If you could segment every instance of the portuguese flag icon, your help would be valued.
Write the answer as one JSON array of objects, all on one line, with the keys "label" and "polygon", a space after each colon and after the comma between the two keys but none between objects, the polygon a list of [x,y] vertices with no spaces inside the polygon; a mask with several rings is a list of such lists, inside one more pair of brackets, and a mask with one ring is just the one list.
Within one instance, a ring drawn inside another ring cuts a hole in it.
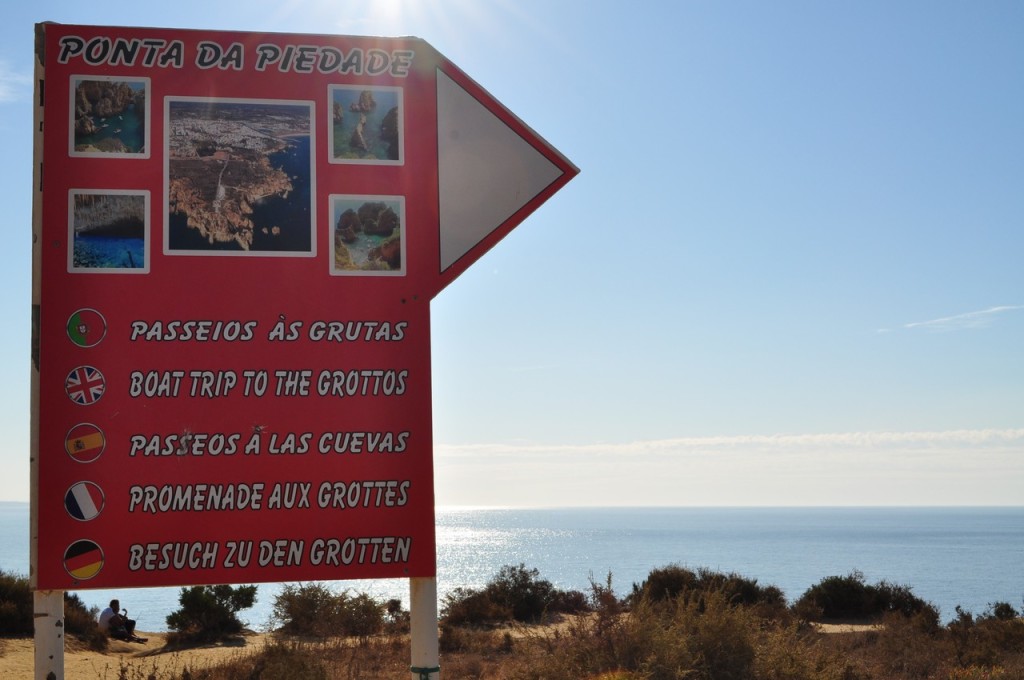
[{"label": "portuguese flag icon", "polygon": [[104,339],[107,329],[107,324],[102,314],[92,308],[82,308],[73,313],[70,317],[67,324],[67,332],[70,339],[74,344],[84,348],[93,347]]},{"label": "portuguese flag icon", "polygon": [[91,579],[99,573],[104,564],[104,557],[103,552],[99,545],[90,540],[83,539],[74,542],[66,549],[63,560],[65,569],[72,577],[81,580]]}]

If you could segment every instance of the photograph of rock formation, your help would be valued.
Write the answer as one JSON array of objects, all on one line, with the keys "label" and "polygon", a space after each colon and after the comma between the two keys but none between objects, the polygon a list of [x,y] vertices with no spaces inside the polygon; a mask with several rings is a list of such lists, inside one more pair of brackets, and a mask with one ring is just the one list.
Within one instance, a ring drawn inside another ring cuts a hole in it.
[{"label": "photograph of rock formation", "polygon": [[71,223],[70,227],[69,272],[96,271],[145,273],[148,269],[147,228],[148,192],[113,191],[105,192],[73,191],[70,196]]},{"label": "photograph of rock formation", "polygon": [[388,164],[394,165],[403,163],[403,129],[401,104],[402,96],[401,88],[383,87],[369,88],[361,86],[332,86],[330,90],[331,134],[331,162],[340,163]]},{"label": "photograph of rock formation", "polygon": [[403,227],[404,223],[404,199],[400,197],[370,196],[349,196],[331,195],[331,205],[333,232],[333,254],[332,273],[336,275],[404,275],[404,264]]},{"label": "photograph of rock formation", "polygon": [[148,157],[147,138],[147,97],[148,79],[142,78],[136,79],[93,78],[75,80],[72,84],[72,148],[70,152],[72,156],[85,156],[100,155],[107,156]]}]

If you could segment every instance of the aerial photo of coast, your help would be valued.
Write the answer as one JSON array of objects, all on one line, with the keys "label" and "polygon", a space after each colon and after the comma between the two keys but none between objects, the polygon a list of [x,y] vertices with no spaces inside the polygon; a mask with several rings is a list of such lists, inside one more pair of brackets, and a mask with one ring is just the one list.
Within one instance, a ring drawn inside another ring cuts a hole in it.
[{"label": "aerial photo of coast", "polygon": [[109,191],[100,193],[96,192],[74,191],[71,195],[71,245],[69,259],[69,272],[92,271],[145,273],[148,269],[146,241],[147,232],[146,223],[148,192]]},{"label": "aerial photo of coast", "polygon": [[93,78],[72,81],[73,130],[71,156],[149,157],[146,142],[147,107],[146,109],[148,78],[133,79]]},{"label": "aerial photo of coast", "polygon": [[313,182],[312,103],[184,98],[169,98],[166,105],[168,224],[165,247],[168,253],[308,255],[314,249],[311,187]]},{"label": "aerial photo of coast", "polygon": [[404,275],[404,249],[403,245],[404,201],[401,197],[385,196],[331,196],[334,254],[331,272],[336,275]]},{"label": "aerial photo of coast", "polygon": [[369,88],[358,86],[332,86],[330,90],[332,123],[331,130],[331,162],[341,163],[388,164],[401,164],[403,160],[403,137],[401,104],[402,92],[400,88],[383,87]]}]

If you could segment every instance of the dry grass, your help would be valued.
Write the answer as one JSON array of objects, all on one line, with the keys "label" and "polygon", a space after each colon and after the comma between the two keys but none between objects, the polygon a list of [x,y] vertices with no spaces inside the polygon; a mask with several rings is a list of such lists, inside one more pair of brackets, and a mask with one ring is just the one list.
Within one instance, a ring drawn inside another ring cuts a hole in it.
[{"label": "dry grass", "polygon": [[[956,644],[947,628],[927,628],[912,619],[892,617],[880,625],[850,626],[831,634],[798,621],[766,620],[741,607],[710,597],[701,601],[658,607],[639,606],[623,614],[570,616],[544,625],[518,625],[486,630],[447,628],[442,635],[442,677],[463,680],[985,680],[1024,680],[1024,638],[1001,631],[997,648],[985,643],[987,663],[958,662]],[[334,639],[324,642],[278,640],[250,659],[232,661],[202,674],[192,675],[192,680],[273,680],[288,678],[335,678],[354,680],[407,677],[409,652],[407,637],[392,635],[372,638],[360,643]],[[1008,622],[1008,630],[1024,623]]]},{"label": "dry grass", "polygon": [[[624,612],[621,603],[610,598],[589,614],[566,616],[539,624],[508,624],[486,628],[443,626],[440,637],[442,678],[467,680],[1024,680],[1024,620],[965,615],[943,626],[925,614],[909,616],[894,613],[870,624],[819,625],[807,623],[786,612],[767,613],[761,608],[737,604],[722,591],[711,590],[657,602],[641,599]],[[108,651],[77,650],[73,656],[88,655],[88,664],[65,676],[70,680],[368,680],[409,677],[409,636],[398,632],[358,638],[302,638],[268,634],[240,639],[235,646],[222,644],[170,650],[158,636],[142,647],[113,643]],[[8,664],[20,657],[31,659],[31,640],[6,640],[0,658],[1,677],[31,677]]]}]

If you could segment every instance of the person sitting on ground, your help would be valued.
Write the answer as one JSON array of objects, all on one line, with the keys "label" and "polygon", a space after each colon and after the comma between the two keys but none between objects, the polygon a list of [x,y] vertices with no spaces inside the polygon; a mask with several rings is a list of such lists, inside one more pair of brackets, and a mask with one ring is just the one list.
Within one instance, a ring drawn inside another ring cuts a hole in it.
[{"label": "person sitting on ground", "polygon": [[100,630],[113,638],[128,641],[145,641],[134,634],[136,621],[127,618],[127,612],[121,610],[119,602],[116,598],[110,601],[109,606],[100,613],[98,623]]}]

